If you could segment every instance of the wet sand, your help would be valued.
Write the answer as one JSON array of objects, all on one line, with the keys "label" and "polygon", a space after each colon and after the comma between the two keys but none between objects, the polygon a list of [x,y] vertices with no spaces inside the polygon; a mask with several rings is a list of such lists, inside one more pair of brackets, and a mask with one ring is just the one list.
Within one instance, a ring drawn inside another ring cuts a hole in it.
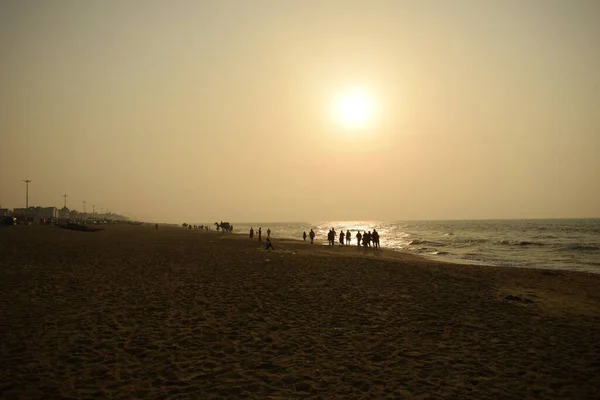
[{"label": "wet sand", "polygon": [[157,232],[151,226],[111,226],[101,232],[87,233],[46,226],[0,227],[0,398],[59,398],[288,399],[301,398],[330,399],[599,399],[600,391],[600,276],[582,273],[469,266],[446,264],[391,252],[320,246],[274,239],[275,251],[267,251],[246,237],[163,227]]}]

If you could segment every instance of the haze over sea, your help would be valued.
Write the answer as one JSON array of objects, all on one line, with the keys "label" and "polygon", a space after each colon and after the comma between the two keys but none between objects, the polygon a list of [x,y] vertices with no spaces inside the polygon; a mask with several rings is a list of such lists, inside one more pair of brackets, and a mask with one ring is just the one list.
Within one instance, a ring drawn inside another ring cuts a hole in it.
[{"label": "haze over sea", "polygon": [[375,228],[380,234],[382,247],[400,251],[418,254],[431,258],[452,262],[515,267],[574,270],[600,273],[600,219],[541,219],[536,220],[480,220],[380,222],[376,221],[326,221],[314,223],[233,223],[235,233],[248,232],[251,226],[256,230],[262,226],[264,236],[270,227],[273,238],[283,238],[302,239],[302,233],[312,228],[317,235],[314,242],[327,245],[327,231],[333,226],[339,236],[341,229],[352,231],[352,245],[356,245],[356,230],[371,230]]}]

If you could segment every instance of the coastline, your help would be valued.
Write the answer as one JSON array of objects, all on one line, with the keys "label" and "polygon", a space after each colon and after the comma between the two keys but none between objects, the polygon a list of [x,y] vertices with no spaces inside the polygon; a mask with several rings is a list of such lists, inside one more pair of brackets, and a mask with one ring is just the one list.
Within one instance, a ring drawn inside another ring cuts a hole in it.
[{"label": "coastline", "polygon": [[272,239],[276,251],[268,251],[242,234],[224,234],[160,226],[158,233],[150,226],[109,226],[102,232],[85,233],[40,226],[0,229],[0,313],[9,328],[1,332],[3,365],[0,369],[0,397],[90,397],[95,396],[210,398],[520,398],[594,398],[600,396],[594,377],[600,375],[598,360],[600,329],[600,276],[591,273],[457,264],[430,260],[416,255],[393,251],[314,245],[291,239]]},{"label": "coastline", "polygon": [[[429,259],[458,264],[535,268],[539,269],[600,272],[598,257],[600,249],[597,232],[600,232],[599,219],[565,220],[533,220],[433,221],[376,222],[372,221],[333,221],[308,224],[298,223],[261,224],[264,228],[269,227],[278,237],[300,239],[302,231],[314,228],[319,243],[326,244],[326,234],[332,226],[337,230],[349,230],[353,232],[352,241],[356,245],[354,234],[359,230],[363,231],[376,227],[380,235],[383,248],[420,255]],[[244,232],[257,225],[236,224],[236,228]]]}]

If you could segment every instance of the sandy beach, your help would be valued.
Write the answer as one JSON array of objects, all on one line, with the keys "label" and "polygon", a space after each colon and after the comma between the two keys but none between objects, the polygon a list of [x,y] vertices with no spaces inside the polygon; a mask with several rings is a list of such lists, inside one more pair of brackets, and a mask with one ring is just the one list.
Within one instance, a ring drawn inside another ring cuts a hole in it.
[{"label": "sandy beach", "polygon": [[93,398],[254,399],[600,399],[600,275],[582,273],[444,264],[394,252],[320,246],[274,239],[275,251],[267,251],[246,237],[168,227],[118,225],[91,234],[46,226],[0,228],[0,397],[7,399]]}]

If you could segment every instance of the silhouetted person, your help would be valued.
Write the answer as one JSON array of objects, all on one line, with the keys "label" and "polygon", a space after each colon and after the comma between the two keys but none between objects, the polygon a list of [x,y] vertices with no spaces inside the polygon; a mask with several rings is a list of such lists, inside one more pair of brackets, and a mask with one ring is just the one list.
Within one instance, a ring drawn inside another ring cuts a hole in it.
[{"label": "silhouetted person", "polygon": [[312,245],[315,237],[315,234],[312,228],[309,234],[310,239],[311,243]]},{"label": "silhouetted person", "polygon": [[373,242],[375,248],[380,248],[379,237],[379,233],[374,229],[372,234],[372,238]]},{"label": "silhouetted person", "polygon": [[347,230],[345,238],[346,242],[346,245],[350,245],[351,243],[351,234],[349,230]]},{"label": "silhouetted person", "polygon": [[305,231],[303,233],[303,240],[306,241],[307,235]]},{"label": "silhouetted person", "polygon": [[329,245],[334,245],[335,238],[335,234],[333,228],[329,231],[328,235],[328,239]]},{"label": "silhouetted person", "polygon": [[258,241],[261,242],[262,242],[262,227],[259,227],[258,234]]},{"label": "silhouetted person", "polygon": [[274,246],[273,248],[271,241],[269,237],[267,237],[266,242],[265,250],[266,249],[270,249],[274,250]]},{"label": "silhouetted person", "polygon": [[253,239],[254,235],[254,231],[252,226],[250,229],[250,233],[249,235],[250,239]]},{"label": "silhouetted person", "polygon": [[271,231],[270,228],[268,228],[267,233],[267,238],[270,238]]},{"label": "silhouetted person", "polygon": [[362,235],[360,231],[360,229],[356,235],[357,241],[357,246],[360,246],[361,244]]},{"label": "silhouetted person", "polygon": [[155,226],[155,230],[158,231],[159,226],[158,225],[156,222]]},{"label": "silhouetted person", "polygon": [[339,237],[339,241],[342,246],[344,245],[345,234],[343,230],[340,233]]}]

